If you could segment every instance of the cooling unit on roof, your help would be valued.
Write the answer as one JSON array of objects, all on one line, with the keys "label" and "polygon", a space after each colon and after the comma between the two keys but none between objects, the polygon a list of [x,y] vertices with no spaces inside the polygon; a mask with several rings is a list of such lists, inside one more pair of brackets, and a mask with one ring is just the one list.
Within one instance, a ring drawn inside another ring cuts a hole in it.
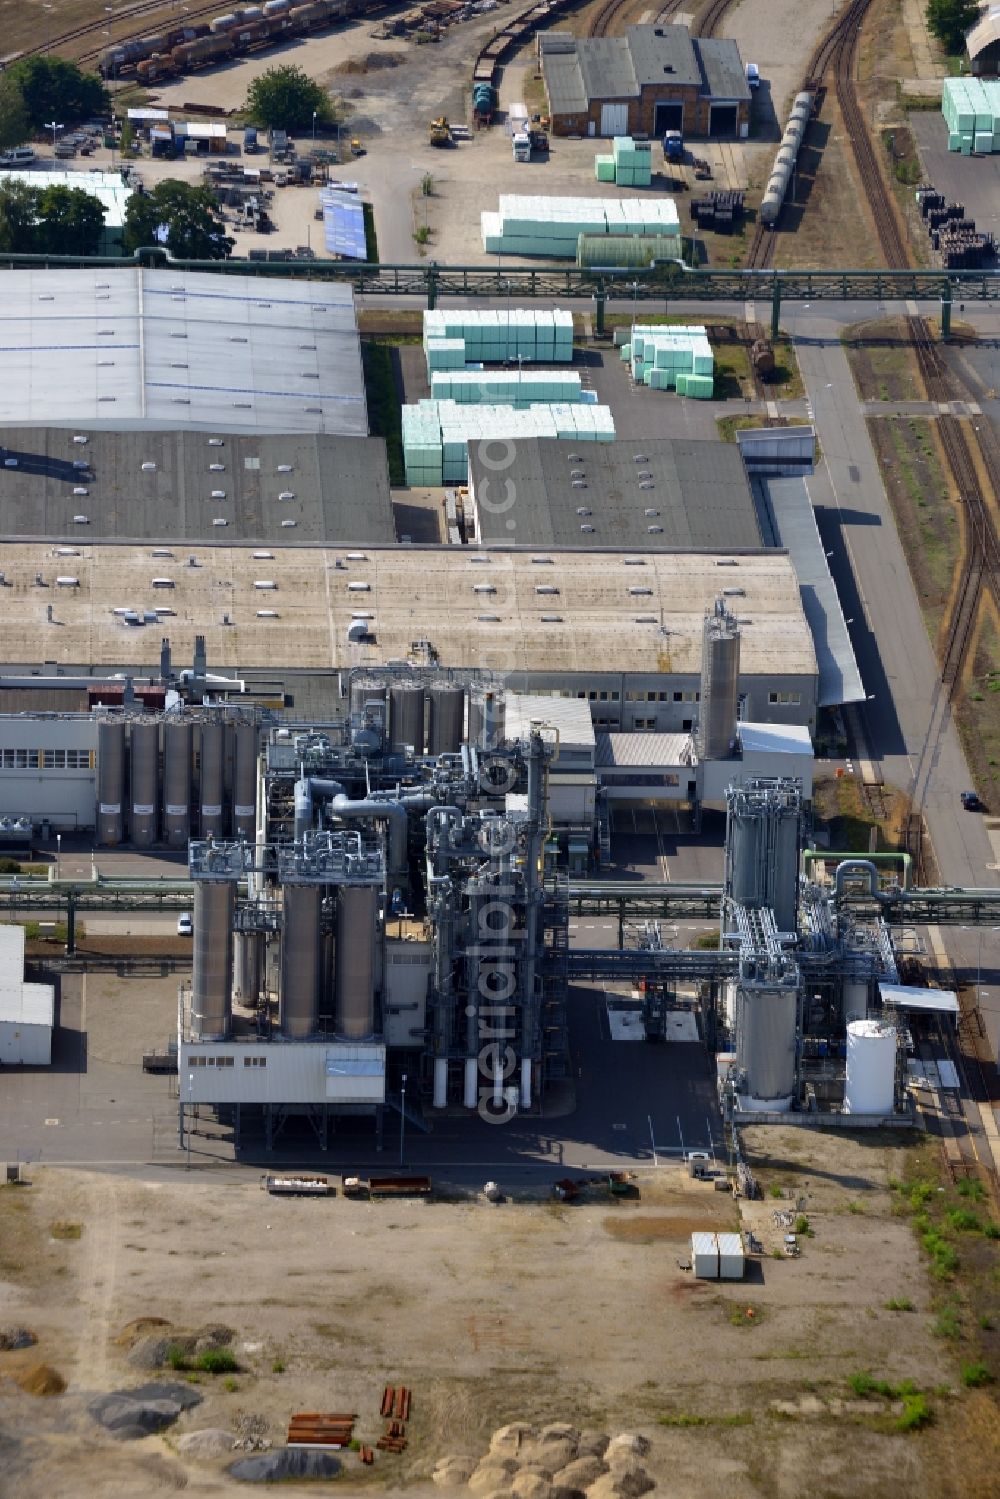
[{"label": "cooling unit on roof", "polygon": [[254,560],[273,560],[274,553],[267,551],[254,551],[252,554]]}]

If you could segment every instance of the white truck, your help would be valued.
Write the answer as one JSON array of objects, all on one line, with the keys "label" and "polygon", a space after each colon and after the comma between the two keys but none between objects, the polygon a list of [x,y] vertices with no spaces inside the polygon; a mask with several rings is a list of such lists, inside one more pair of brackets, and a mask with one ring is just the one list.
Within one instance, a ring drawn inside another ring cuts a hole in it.
[{"label": "white truck", "polygon": [[512,136],[513,161],[518,162],[531,162],[531,143],[529,135],[525,132],[520,132]]}]

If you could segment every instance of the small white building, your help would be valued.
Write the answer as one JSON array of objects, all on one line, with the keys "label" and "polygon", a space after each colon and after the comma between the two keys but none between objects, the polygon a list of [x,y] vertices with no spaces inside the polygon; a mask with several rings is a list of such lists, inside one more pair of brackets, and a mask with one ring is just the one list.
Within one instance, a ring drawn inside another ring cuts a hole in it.
[{"label": "small white building", "polygon": [[47,1066],[51,1064],[52,1033],[54,1026],[54,988],[50,985],[24,982],[24,959],[25,935],[23,926],[9,924],[0,926],[0,1065]]}]

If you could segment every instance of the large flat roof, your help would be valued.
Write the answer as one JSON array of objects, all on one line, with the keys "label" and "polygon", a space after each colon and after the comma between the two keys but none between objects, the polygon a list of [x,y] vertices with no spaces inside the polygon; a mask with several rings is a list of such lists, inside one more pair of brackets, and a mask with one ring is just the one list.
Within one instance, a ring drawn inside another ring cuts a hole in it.
[{"label": "large flat roof", "polygon": [[[5,460],[16,460],[17,467],[0,466],[0,512],[6,537],[39,537],[76,544],[85,539],[139,539],[172,542],[217,541],[222,530],[228,542],[280,541],[286,544],[391,543],[395,540],[384,439],[304,433],[279,436],[220,431],[91,432],[85,445],[74,441],[80,435],[64,427],[0,428],[0,449]],[[85,475],[73,467],[74,461],[90,464]],[[89,517],[86,527],[73,521],[80,513]]]},{"label": "large flat roof", "polygon": [[520,439],[514,447],[511,463],[498,475],[494,442],[469,443],[470,484],[473,490],[515,495],[514,506],[478,507],[480,531],[485,541],[516,540],[519,544],[606,547],[635,546],[754,549],[762,544],[752,493],[737,445],[714,441],[646,438],[585,445],[557,439]]},{"label": "large flat roof", "polygon": [[305,432],[366,435],[368,430],[360,350],[351,288],[330,282],[266,283],[247,276],[125,268],[18,270],[5,273],[0,332],[3,379],[0,389],[0,425],[73,427],[79,430],[224,429],[274,433]]},{"label": "large flat roof", "polygon": [[[256,560],[250,547],[194,546],[181,550],[175,560],[153,558],[151,546],[79,544],[80,557],[59,556],[44,542],[0,546],[0,565],[9,586],[3,590],[4,654],[8,660],[111,667],[158,664],[161,635],[169,634],[177,661],[191,658],[195,634],[205,634],[212,669],[252,667],[344,668],[409,659],[417,642],[428,641],[442,666],[493,669],[503,674],[699,673],[704,619],[723,587],[741,587],[741,674],[815,678],[815,654],[791,561],[782,551],[719,555],[705,552],[529,551],[427,546],[365,547],[353,558],[344,549],[274,548],[274,559]],[[159,605],[174,612],[161,624],[128,628],[112,609],[152,610]],[[369,641],[348,642],[348,627],[358,614],[368,615]],[[174,588],[152,588],[152,577],[172,576]],[[54,586],[56,575],[76,576],[79,586]],[[255,589],[255,581],[276,582],[273,590]],[[277,617],[257,617],[259,609],[274,610]],[[49,587],[35,585],[40,572]]]},{"label": "large flat roof", "polygon": [[561,33],[555,44],[541,46],[541,59],[550,106],[554,113],[579,113],[587,109],[591,101],[638,98],[645,87],[666,98],[677,88],[697,87],[701,96],[722,102],[749,101],[751,96],[736,41],[720,38],[693,38],[685,25],[644,25],[629,26],[621,37],[579,38],[574,43]]}]

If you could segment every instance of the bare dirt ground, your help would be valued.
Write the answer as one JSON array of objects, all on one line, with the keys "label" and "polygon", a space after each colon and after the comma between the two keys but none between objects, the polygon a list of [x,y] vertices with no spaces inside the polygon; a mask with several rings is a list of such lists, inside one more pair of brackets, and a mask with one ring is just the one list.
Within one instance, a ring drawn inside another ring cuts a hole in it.
[{"label": "bare dirt ground", "polygon": [[[735,1228],[734,1202],[670,1166],[642,1175],[640,1202],[614,1204],[601,1193],[573,1207],[527,1197],[495,1208],[474,1199],[383,1204],[267,1198],[246,1175],[160,1174],[152,1180],[36,1168],[31,1186],[0,1191],[0,1271],[5,1317],[37,1332],[38,1347],[0,1355],[0,1430],[8,1491],[28,1499],[146,1494],[166,1487],[219,1496],[239,1491],[220,1458],[198,1462],[178,1456],[177,1439],[187,1431],[232,1426],[238,1408],[263,1414],[278,1445],[292,1410],[355,1410],[362,1441],[376,1437],[382,1384],[403,1381],[414,1389],[409,1449],[399,1458],[381,1454],[369,1473],[348,1453],[340,1491],[425,1495],[434,1462],[449,1453],[483,1453],[492,1429],[517,1417],[643,1431],[653,1443],[647,1465],[663,1491],[681,1499],[793,1499],[808,1471],[811,1492],[845,1496],[966,1496],[959,1454],[945,1455],[950,1421],[971,1418],[973,1396],[933,1396],[934,1422],[925,1432],[896,1432],[891,1404],[854,1396],[847,1381],[858,1369],[933,1391],[956,1383],[945,1347],[930,1334],[930,1290],[909,1225],[894,1214],[887,1178],[902,1171],[905,1153],[892,1142],[789,1130],[754,1130],[745,1141],[766,1188],[779,1186],[807,1212],[812,1231],[798,1260],[771,1258],[779,1242],[771,1197],[741,1207],[766,1248],[745,1284],[697,1282],[678,1267],[693,1228]],[[203,1400],[166,1435],[124,1444],[103,1436],[84,1409],[91,1395],[151,1378],[124,1328],[137,1317],[163,1317],[179,1332],[222,1322],[232,1329],[239,1370],[227,1384],[204,1373],[192,1377]],[[67,1393],[45,1399],[23,1393],[10,1377],[41,1361],[62,1373]],[[56,1224],[79,1226],[79,1237],[53,1238]],[[885,1307],[901,1296],[916,1309],[904,1316]]]}]

